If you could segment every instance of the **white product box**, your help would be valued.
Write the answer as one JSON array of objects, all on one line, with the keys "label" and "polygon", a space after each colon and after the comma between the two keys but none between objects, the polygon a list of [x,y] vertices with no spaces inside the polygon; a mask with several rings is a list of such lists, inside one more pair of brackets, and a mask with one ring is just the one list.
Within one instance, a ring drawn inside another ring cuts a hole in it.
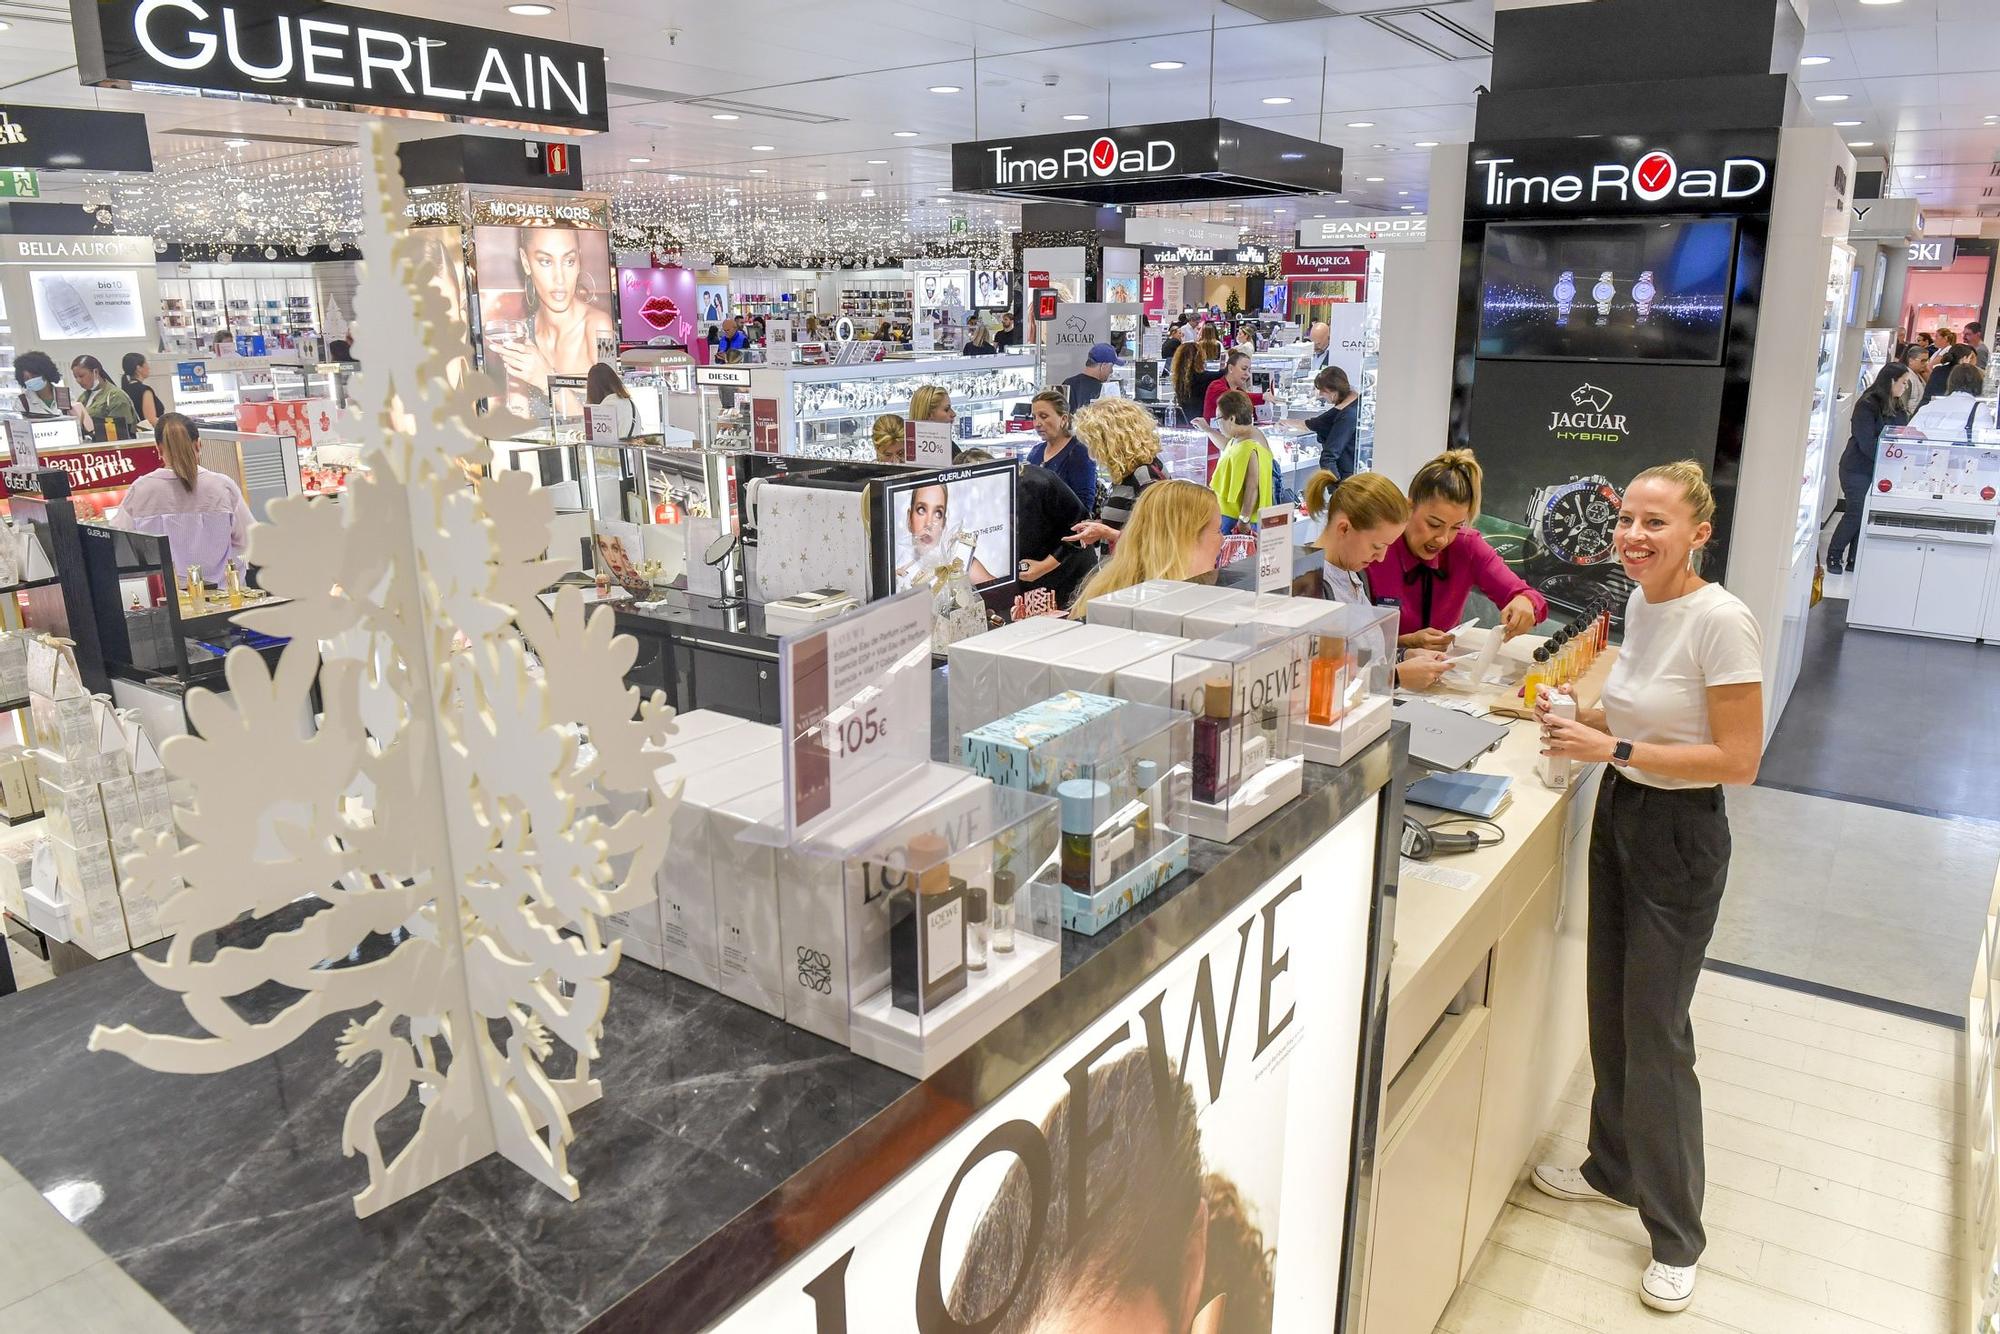
[{"label": "white product box", "polygon": [[1205,585],[1188,584],[1134,607],[1131,628],[1152,633],[1190,637],[1184,626],[1187,617],[1204,609],[1227,604],[1247,604],[1254,600],[1255,595],[1246,590]]},{"label": "white product box", "polygon": [[120,777],[100,783],[97,790],[105,825],[115,858],[121,860],[127,854],[138,850],[137,836],[141,828],[139,802],[133,778]]},{"label": "white product box", "polygon": [[1182,581],[1152,580],[1091,598],[1086,607],[1086,619],[1088,623],[1128,629],[1133,628],[1134,609],[1170,592],[1186,587]]},{"label": "white product box", "polygon": [[1052,664],[1057,658],[1093,660],[1092,656],[1116,652],[1116,646],[1132,635],[1132,631],[1085,623],[1078,625],[1057,641],[1032,644],[1022,651],[1001,661],[997,675],[994,718],[1006,717],[1061,692],[1063,688],[1056,684]]},{"label": "white product box", "polygon": [[1183,619],[1183,633],[1190,639],[1215,638],[1238,626],[1249,624],[1267,625],[1290,629],[1302,629],[1338,615],[1335,604],[1316,598],[1299,598],[1277,593],[1265,593],[1243,603],[1229,602],[1205,608],[1188,615]]},{"label": "white product box", "polygon": [[1190,800],[1182,817],[1188,834],[1216,842],[1232,842],[1302,793],[1304,757],[1295,755],[1288,759],[1269,762],[1253,777],[1240,785],[1227,803],[1218,806]]},{"label": "white product box", "polygon": [[[759,981],[776,986],[775,1007],[749,1001],[803,1029],[843,1044],[847,1041],[848,1017],[844,920],[841,908],[840,863],[777,846],[783,826],[783,789],[777,784],[722,801],[715,811],[710,850],[718,896],[731,895],[740,901],[733,911],[744,919],[775,928],[770,967],[754,969]],[[768,938],[760,933],[755,942],[761,948]],[[762,836],[744,836],[755,828]]]},{"label": "white product box", "polygon": [[0,700],[12,701],[24,698],[28,693],[28,671],[27,636],[19,631],[0,634]]},{"label": "white product box", "polygon": [[132,780],[139,809],[139,822],[141,827],[150,833],[171,833],[174,828],[173,808],[168,777],[164,769],[156,768],[134,772]]},{"label": "white product box", "polygon": [[70,940],[86,952],[100,959],[129,950],[131,946],[108,843],[98,843],[74,846],[58,838],[51,838],[50,845],[66,905]]},{"label": "white product box", "polygon": [[12,858],[0,858],[0,907],[18,921],[27,922],[28,912],[25,887],[29,880],[23,877],[17,864]]},{"label": "white product box", "polygon": [[1127,702],[1199,713],[1201,684],[1205,674],[1202,665],[1172,651],[1167,651],[1121,668],[1115,673],[1110,694]]},{"label": "white product box", "polygon": [[1050,662],[1050,694],[1066,691],[1104,695],[1111,695],[1116,672],[1120,669],[1184,646],[1187,641],[1176,636],[1126,630],[1111,630],[1117,638],[1105,644],[1079,644],[1073,640],[1062,641],[1065,651]]},{"label": "white product box", "polygon": [[688,760],[696,765],[676,810],[667,855],[658,878],[658,909],[666,970],[717,992],[724,990],[720,956],[719,926],[711,856],[712,810],[716,803],[777,781],[780,765],[776,748],[777,728],[747,724],[691,744],[689,751],[708,743],[718,749],[708,761]]},{"label": "white product box", "polygon": [[0,755],[0,814],[16,822],[30,818],[38,808],[37,801],[39,794],[24,752],[16,751]]},{"label": "white product box", "polygon": [[1337,767],[1348,763],[1377,738],[1387,731],[1393,716],[1392,696],[1374,696],[1347,714],[1334,727],[1306,723],[1299,728],[1299,742],[1302,756],[1311,762]]},{"label": "white product box", "polygon": [[775,746],[731,765],[702,780],[707,811],[704,831],[707,856],[698,873],[705,878],[716,949],[714,989],[779,1018],[784,1006],[777,962],[780,945],[775,880],[763,877],[764,864],[751,867],[756,877],[745,882],[737,847],[742,826],[721,813],[730,800],[750,794],[779,791],[782,755]]},{"label": "white product box", "polygon": [[67,787],[55,784],[45,777],[42,781],[42,797],[51,836],[71,846],[106,844],[110,840],[104,811],[99,799],[97,783],[85,783]]},{"label": "white product box", "polygon": [[1057,617],[1033,617],[951,644],[948,649],[948,724],[953,750],[957,738],[1011,711],[999,706],[999,678],[1018,656],[1031,652],[1038,644],[1045,651],[1053,647],[1050,638],[1066,636],[1080,628],[1077,623]]},{"label": "white product box", "polygon": [[67,943],[70,938],[67,912],[59,890],[52,887],[47,890],[31,884],[23,887],[27,910],[24,919],[28,925],[52,939]]}]

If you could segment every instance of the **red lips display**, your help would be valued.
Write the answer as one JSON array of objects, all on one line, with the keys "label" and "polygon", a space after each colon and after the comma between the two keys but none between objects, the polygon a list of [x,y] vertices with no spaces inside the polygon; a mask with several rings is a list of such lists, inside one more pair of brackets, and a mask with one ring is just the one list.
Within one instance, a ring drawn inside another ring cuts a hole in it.
[{"label": "red lips display", "polygon": [[652,296],[646,300],[640,308],[639,315],[654,329],[664,332],[678,322],[680,313],[677,304],[666,296]]}]

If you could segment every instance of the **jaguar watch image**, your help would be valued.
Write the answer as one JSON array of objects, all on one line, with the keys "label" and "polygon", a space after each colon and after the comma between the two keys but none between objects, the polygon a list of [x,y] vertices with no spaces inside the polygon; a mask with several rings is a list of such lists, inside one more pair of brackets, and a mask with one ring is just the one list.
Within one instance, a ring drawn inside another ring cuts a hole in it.
[{"label": "jaguar watch image", "polygon": [[1592,475],[1538,490],[1530,501],[1528,516],[1530,536],[1535,547],[1571,566],[1588,567],[1605,563],[1613,558],[1616,520],[1622,497],[1607,477]]}]

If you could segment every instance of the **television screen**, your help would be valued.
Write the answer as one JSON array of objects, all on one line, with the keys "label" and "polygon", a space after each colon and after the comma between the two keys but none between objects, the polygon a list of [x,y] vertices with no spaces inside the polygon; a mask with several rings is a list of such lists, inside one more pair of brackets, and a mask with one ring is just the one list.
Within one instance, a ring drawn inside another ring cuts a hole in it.
[{"label": "television screen", "polygon": [[1729,308],[1735,249],[1735,223],[1727,219],[1491,225],[1487,228],[1482,261],[1478,357],[1489,358],[1654,362],[1713,364],[1720,361]]},{"label": "television screen", "polygon": [[1009,273],[1003,270],[979,270],[974,273],[976,307],[980,309],[1005,309],[1010,305],[1009,294]]},{"label": "television screen", "polygon": [[975,588],[986,592],[1015,582],[1014,491],[1017,469],[1009,460],[890,481],[885,488],[892,545],[890,586],[894,592],[933,584],[937,570],[959,560]]}]

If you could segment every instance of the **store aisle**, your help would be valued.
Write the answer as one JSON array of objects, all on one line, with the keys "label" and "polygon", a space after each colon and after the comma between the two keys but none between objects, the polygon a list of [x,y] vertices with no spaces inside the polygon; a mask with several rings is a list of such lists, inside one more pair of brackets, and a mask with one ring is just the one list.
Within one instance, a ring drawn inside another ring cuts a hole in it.
[{"label": "store aisle", "polygon": [[1827,599],[1809,617],[1803,669],[1787,709],[1767,748],[1759,781],[1762,785],[1929,813],[1993,819],[2000,815],[2000,647],[1868,631],[1847,632],[1845,599]]},{"label": "store aisle", "polygon": [[1959,818],[1945,819],[1757,786],[1728,793],[1734,853],[1710,959],[1957,1018],[1960,1012],[2000,858],[2000,823]]},{"label": "store aisle", "polygon": [[[1642,1308],[1634,1289],[1647,1258],[1644,1230],[1630,1211],[1556,1202],[1521,1183],[1438,1327],[1439,1334],[1611,1334],[1664,1328],[1683,1334],[1945,1334],[1954,1327],[1952,1289],[1958,1203],[1953,1177],[1960,1128],[1955,1106],[1955,1034],[1941,1027],[1708,972],[1699,985],[1694,1011],[1704,1093],[1709,1182],[1706,1217],[1711,1240],[1693,1307],[1671,1320]],[[1541,1151],[1567,1164],[1582,1159],[1590,1081],[1587,1061],[1565,1094]]]}]

